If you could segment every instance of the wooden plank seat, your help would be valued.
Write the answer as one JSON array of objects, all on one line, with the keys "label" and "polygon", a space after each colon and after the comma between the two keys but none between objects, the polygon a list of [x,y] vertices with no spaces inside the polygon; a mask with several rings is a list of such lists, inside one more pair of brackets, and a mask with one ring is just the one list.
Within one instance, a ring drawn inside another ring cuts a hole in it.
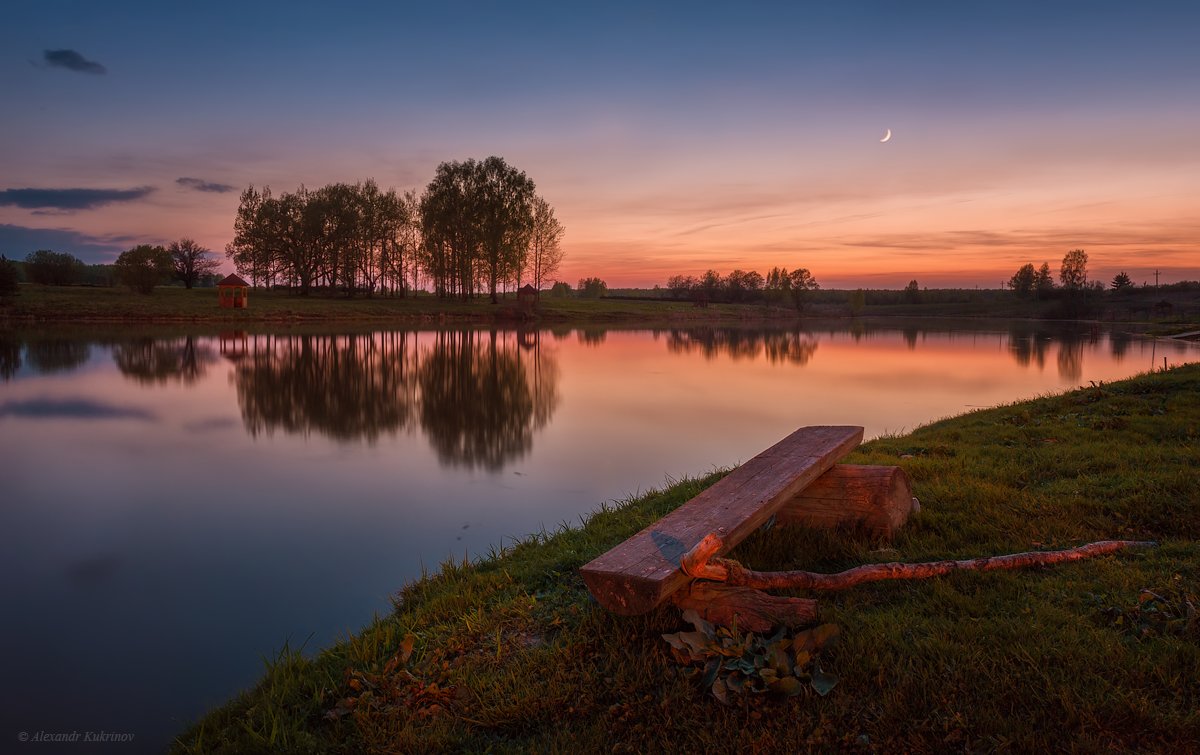
[{"label": "wooden plank seat", "polygon": [[679,568],[681,557],[709,534],[715,534],[723,543],[717,555],[726,553],[788,504],[862,441],[863,427],[851,426],[813,426],[802,428],[745,463],[677,509],[581,568],[581,575],[592,594],[601,605],[619,615],[633,615],[650,612],[691,580]]}]

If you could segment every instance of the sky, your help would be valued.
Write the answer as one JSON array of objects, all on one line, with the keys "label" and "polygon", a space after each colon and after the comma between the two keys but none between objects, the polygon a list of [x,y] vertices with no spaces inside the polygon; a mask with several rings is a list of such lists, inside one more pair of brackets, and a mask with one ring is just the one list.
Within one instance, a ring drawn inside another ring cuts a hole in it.
[{"label": "sky", "polygon": [[220,253],[231,238],[240,190],[251,184],[279,191],[373,178],[384,188],[423,190],[440,162],[498,155],[529,175],[565,225],[563,281],[598,275],[612,287],[663,285],[670,275],[808,267],[823,287],[999,286],[1027,261],[1057,269],[1067,250],[1086,249],[1091,278],[1104,281],[1126,270],[1136,283],[1200,278],[1200,2],[1142,2],[618,2],[259,3],[69,2],[6,0],[0,38],[0,253],[19,259],[39,247],[71,252],[88,262],[107,262],[130,246],[189,237]]}]

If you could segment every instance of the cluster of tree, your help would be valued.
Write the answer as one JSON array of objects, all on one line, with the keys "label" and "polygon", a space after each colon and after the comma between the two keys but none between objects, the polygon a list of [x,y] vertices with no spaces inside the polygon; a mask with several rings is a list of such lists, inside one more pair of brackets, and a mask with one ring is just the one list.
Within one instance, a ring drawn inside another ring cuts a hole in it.
[{"label": "cluster of tree", "polygon": [[[32,283],[51,286],[91,285],[110,286],[120,283],[143,293],[152,293],[155,286],[174,280],[180,281],[189,289],[199,282],[214,279],[220,261],[207,249],[190,239],[183,238],[164,247],[159,245],[139,245],[121,254],[113,265],[88,265],[69,253],[40,250],[28,254],[21,265],[25,279]],[[20,276],[15,265],[5,258],[0,264],[0,289],[6,275]]]},{"label": "cluster of tree", "polygon": [[[607,293],[608,287],[605,281],[597,277],[587,277],[579,280],[575,294],[582,298],[601,298]],[[566,293],[570,294],[570,289],[569,285],[564,283],[563,286],[566,286]],[[563,289],[558,289],[559,284],[555,283],[555,288],[561,291]]]},{"label": "cluster of tree", "polygon": [[678,275],[670,277],[667,282],[667,288],[674,300],[688,299],[701,302],[747,302],[764,301],[774,303],[789,301],[801,311],[811,292],[819,290],[820,286],[807,268],[797,268],[790,272],[785,268],[773,267],[765,278],[759,272],[736,269],[724,277],[711,268],[699,277]]},{"label": "cluster of tree", "polygon": [[[1027,263],[1017,270],[1006,285],[1021,298],[1030,298],[1043,299],[1048,297],[1056,288],[1048,263],[1043,262],[1040,268],[1035,269],[1032,263]],[[1103,284],[1097,280],[1089,283],[1087,266],[1089,259],[1086,251],[1079,249],[1068,251],[1061,262],[1058,276],[1062,291],[1071,294],[1088,291],[1099,292],[1103,290]],[[1119,291],[1133,287],[1133,282],[1127,272],[1121,271],[1112,279],[1110,286],[1112,290]]]},{"label": "cluster of tree", "polygon": [[82,276],[85,264],[73,255],[45,250],[38,250],[27,255],[24,261],[25,274],[29,282],[43,285],[58,286],[66,286],[76,284]]},{"label": "cluster of tree", "polygon": [[4,256],[0,255],[0,302],[16,294],[18,290],[20,278],[16,266]]},{"label": "cluster of tree", "polygon": [[215,274],[220,262],[211,255],[210,251],[189,238],[183,238],[164,247],[160,245],[139,245],[122,253],[113,265],[116,277],[121,283],[140,293],[151,294],[155,287],[172,279],[180,281],[189,289],[202,279]]},{"label": "cluster of tree", "polygon": [[1044,262],[1040,268],[1035,269],[1032,263],[1025,263],[1010,279],[1007,285],[1021,298],[1043,298],[1054,289],[1054,283],[1048,263]]},{"label": "cluster of tree", "polygon": [[259,191],[252,185],[242,193],[234,227],[234,239],[226,246],[226,254],[234,263],[237,270],[255,285],[288,285],[307,295],[314,287],[343,287],[350,293],[360,290],[394,290],[403,295],[413,270],[416,247],[417,200],[411,192],[400,196],[393,190],[382,192],[373,180],[354,184],[334,183],[313,191],[301,186],[297,191],[274,196],[268,186]]},{"label": "cluster of tree", "polygon": [[269,187],[257,191],[252,185],[243,192],[235,223],[235,237],[225,250],[237,269],[255,284],[287,284],[306,294],[315,287],[340,288],[349,294],[383,292],[403,296],[426,279],[438,296],[472,298],[486,291],[495,302],[502,287],[531,281],[537,289],[555,273],[563,257],[561,242],[565,231],[550,205],[536,194],[533,180],[497,156],[480,161],[443,162],[421,196],[413,192],[382,191],[372,179],[355,184],[332,184],[311,191],[302,186],[295,192],[273,196]]}]

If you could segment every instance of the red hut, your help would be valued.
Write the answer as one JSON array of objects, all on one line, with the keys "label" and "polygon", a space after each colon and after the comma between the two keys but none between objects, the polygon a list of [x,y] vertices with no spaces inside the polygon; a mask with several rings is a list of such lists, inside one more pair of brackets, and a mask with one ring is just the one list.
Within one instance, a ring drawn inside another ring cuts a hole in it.
[{"label": "red hut", "polygon": [[230,274],[217,284],[220,308],[246,308],[248,304],[248,294],[250,285],[245,281],[235,274]]},{"label": "red hut", "polygon": [[518,302],[531,304],[537,301],[538,297],[538,290],[530,284],[526,284],[517,290],[517,296]]}]

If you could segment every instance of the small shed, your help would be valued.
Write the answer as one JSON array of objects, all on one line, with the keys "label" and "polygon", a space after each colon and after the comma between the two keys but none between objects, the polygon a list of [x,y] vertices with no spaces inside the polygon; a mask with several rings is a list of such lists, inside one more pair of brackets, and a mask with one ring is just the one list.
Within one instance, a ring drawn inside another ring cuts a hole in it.
[{"label": "small shed", "polygon": [[530,284],[526,284],[517,290],[517,298],[519,303],[532,303],[537,301],[538,297],[538,290]]},{"label": "small shed", "polygon": [[231,274],[217,283],[220,308],[246,308],[248,304],[248,296],[250,285],[236,274]]}]

